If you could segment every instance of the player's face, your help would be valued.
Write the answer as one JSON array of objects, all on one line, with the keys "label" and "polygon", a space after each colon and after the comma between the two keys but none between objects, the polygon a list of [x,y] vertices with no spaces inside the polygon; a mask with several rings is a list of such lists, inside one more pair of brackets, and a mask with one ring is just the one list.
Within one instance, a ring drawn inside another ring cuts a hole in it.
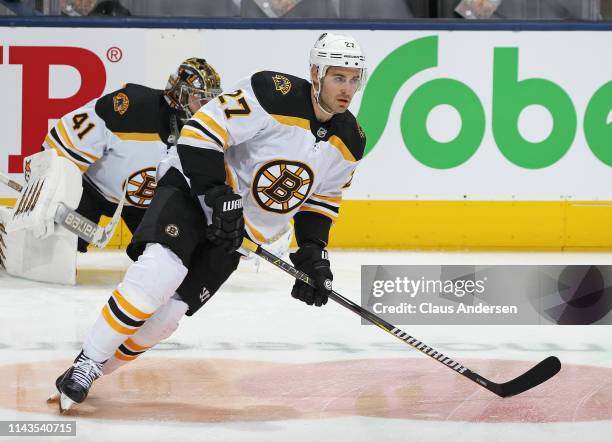
[{"label": "player's face", "polygon": [[360,69],[355,68],[337,67],[329,67],[321,83],[320,101],[333,113],[341,113],[346,111],[351,103],[352,99],[359,87],[360,79]]},{"label": "player's face", "polygon": [[203,98],[197,95],[190,95],[188,101],[188,106],[192,114],[194,114],[203,106],[211,100],[208,98]]}]

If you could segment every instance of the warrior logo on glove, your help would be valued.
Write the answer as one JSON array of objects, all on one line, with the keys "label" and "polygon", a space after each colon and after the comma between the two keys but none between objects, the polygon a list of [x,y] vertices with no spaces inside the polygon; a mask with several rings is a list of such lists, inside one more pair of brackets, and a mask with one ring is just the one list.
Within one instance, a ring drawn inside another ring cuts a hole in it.
[{"label": "warrior logo on glove", "polygon": [[206,237],[213,243],[221,247],[228,253],[234,253],[240,246],[245,233],[244,228],[243,207],[241,195],[236,194],[228,185],[222,185],[211,188],[207,191],[205,197],[205,204],[212,209],[212,215],[211,222],[206,231]]},{"label": "warrior logo on glove", "polygon": [[243,205],[242,203],[242,199],[234,199],[236,200],[231,200],[223,202],[223,211],[225,212],[238,209],[242,209]]}]

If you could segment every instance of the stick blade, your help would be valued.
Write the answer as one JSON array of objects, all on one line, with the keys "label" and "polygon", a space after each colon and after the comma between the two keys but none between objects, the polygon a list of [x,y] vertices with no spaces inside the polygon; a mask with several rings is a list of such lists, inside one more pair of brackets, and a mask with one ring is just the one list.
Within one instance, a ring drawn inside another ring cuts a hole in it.
[{"label": "stick blade", "polygon": [[508,397],[520,394],[546,381],[551,378],[559,372],[561,368],[561,362],[556,356],[549,356],[523,374],[512,380],[502,384],[498,384],[500,388],[498,394],[502,397]]}]

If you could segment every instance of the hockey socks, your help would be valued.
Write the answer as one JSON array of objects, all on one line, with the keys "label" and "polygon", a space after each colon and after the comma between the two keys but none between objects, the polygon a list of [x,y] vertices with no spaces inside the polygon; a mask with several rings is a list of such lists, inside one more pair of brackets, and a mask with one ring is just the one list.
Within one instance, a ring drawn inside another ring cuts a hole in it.
[{"label": "hockey socks", "polygon": [[131,303],[116,289],[102,309],[101,313],[86,340],[83,346],[84,353],[90,358],[99,362],[108,360],[115,352],[119,345],[123,343],[130,336],[136,333],[146,320],[151,317],[153,312],[145,312],[135,306]]},{"label": "hockey socks", "polygon": [[[168,302],[187,274],[187,269],[173,252],[160,244],[148,244],[144,252],[128,269],[123,280],[105,305],[93,328],[84,343],[83,350],[88,357],[98,362],[105,361],[115,354],[118,347],[137,332],[153,314],[157,310]],[[138,345],[145,346],[137,340]]]}]

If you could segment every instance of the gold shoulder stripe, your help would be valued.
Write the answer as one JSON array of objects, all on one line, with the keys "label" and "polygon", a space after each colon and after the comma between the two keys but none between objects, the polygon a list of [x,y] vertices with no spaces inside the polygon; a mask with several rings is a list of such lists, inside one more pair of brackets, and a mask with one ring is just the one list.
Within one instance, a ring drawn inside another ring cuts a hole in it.
[{"label": "gold shoulder stripe", "polygon": [[145,141],[161,141],[159,134],[155,133],[150,133],[128,132],[113,132],[113,134],[122,140]]},{"label": "gold shoulder stripe", "polygon": [[194,118],[199,120],[206,126],[207,126],[220,136],[223,140],[224,144],[224,148],[227,148],[228,144],[229,138],[228,132],[211,117],[205,113],[199,110],[194,116]]},{"label": "gold shoulder stripe", "polygon": [[293,117],[275,114],[270,114],[274,119],[280,123],[291,126],[297,126],[309,131],[310,131],[310,124],[309,120],[303,118],[297,117]]},{"label": "gold shoulder stripe", "polygon": [[218,147],[218,144],[213,140],[195,131],[188,128],[189,127],[184,127],[181,131],[181,136],[183,136],[194,139],[211,143]]},{"label": "gold shoulder stripe", "polygon": [[100,158],[94,156],[79,149],[73,144],[67,132],[62,119],[60,119],[57,126],[60,132],[60,136],[63,140],[65,142],[66,146],[79,153],[90,159],[90,160],[94,162]]},{"label": "gold shoulder stripe", "polygon": [[66,129],[63,122],[63,119],[59,119],[57,126],[59,130],[60,134],[60,136],[64,142],[67,146],[73,149],[75,149],[75,147],[67,133]]},{"label": "gold shoulder stripe", "polygon": [[345,160],[353,162],[357,161],[356,159],[342,140],[336,135],[332,135],[329,139],[328,142],[339,150]]},{"label": "gold shoulder stripe", "polygon": [[48,133],[45,138],[45,143],[50,147],[54,149],[57,149],[58,147],[52,139]]}]

